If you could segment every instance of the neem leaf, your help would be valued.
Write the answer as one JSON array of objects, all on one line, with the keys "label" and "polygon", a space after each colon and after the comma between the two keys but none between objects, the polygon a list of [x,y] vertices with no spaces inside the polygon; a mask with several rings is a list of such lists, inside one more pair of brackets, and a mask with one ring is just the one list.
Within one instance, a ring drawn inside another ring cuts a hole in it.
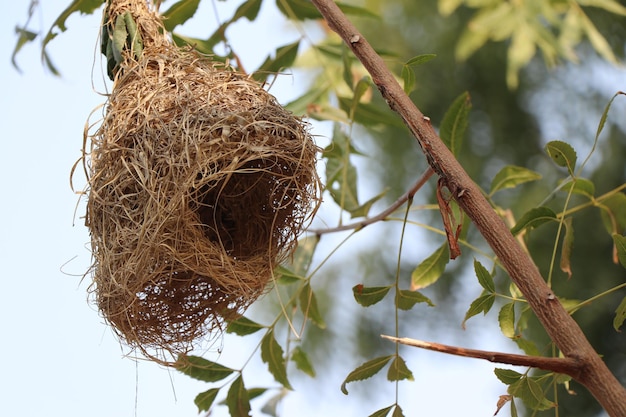
[{"label": "neem leaf", "polygon": [[620,331],[620,328],[623,324],[626,319],[626,296],[621,302],[617,308],[616,311],[616,315],[613,322],[613,325],[616,331]]},{"label": "neem leaf", "polygon": [[563,167],[567,167],[569,173],[573,175],[577,157],[576,153],[572,146],[565,142],[561,141],[551,141],[546,144],[545,149],[548,154],[557,165]]},{"label": "neem leaf", "polygon": [[12,64],[17,70],[21,72],[18,66],[15,58],[24,45],[35,40],[37,36],[37,33],[27,30],[26,28],[16,27],[15,31],[18,36],[18,41],[17,39],[16,45],[11,56],[11,60]]},{"label": "neem leaf", "polygon": [[502,332],[506,337],[511,338],[515,337],[515,321],[514,302],[511,302],[504,305],[500,310],[498,317],[498,321]]},{"label": "neem leaf", "polygon": [[391,286],[381,287],[364,287],[361,283],[352,288],[354,297],[357,302],[358,303],[363,306],[366,307],[376,304],[384,298],[390,290]]},{"label": "neem leaf", "polygon": [[308,356],[304,350],[300,346],[296,346],[292,351],[291,360],[295,363],[297,368],[311,377],[315,377],[316,373],[310,361]]},{"label": "neem leaf", "polygon": [[326,326],[325,322],[319,310],[316,297],[310,285],[307,283],[301,291],[300,294],[300,307],[305,317],[308,317],[315,325],[321,329],[324,329]]},{"label": "neem leaf", "polygon": [[163,23],[167,31],[171,32],[176,26],[184,24],[188,20],[196,13],[200,0],[180,0],[172,5],[169,9],[162,14],[163,18]]},{"label": "neem leaf", "polygon": [[344,381],[341,386],[341,390],[345,395],[349,394],[346,388],[346,384],[350,382],[362,380],[367,379],[373,376],[379,372],[389,361],[394,355],[388,355],[390,356],[379,357],[366,362],[361,365],[354,370],[348,375]]},{"label": "neem leaf", "polygon": [[468,310],[462,323],[462,328],[465,329],[465,323],[472,317],[482,312],[482,313],[486,314],[491,308],[495,300],[495,294],[486,294],[479,297],[472,302]]},{"label": "neem leaf", "polygon": [[411,290],[418,290],[426,287],[436,282],[442,275],[449,260],[449,251],[447,241],[415,268],[411,276]]},{"label": "neem leaf", "polygon": [[417,303],[427,303],[430,307],[435,306],[430,299],[417,291],[401,290],[397,292],[395,301],[398,308],[402,310],[409,310]]},{"label": "neem leaf", "polygon": [[252,321],[242,315],[241,317],[229,322],[225,332],[229,333],[233,333],[240,336],[245,336],[257,332],[257,331],[266,327],[262,325]]},{"label": "neem leaf", "polygon": [[57,27],[63,32],[67,30],[65,23],[68,18],[75,12],[79,12],[82,14],[91,14],[104,3],[102,0],[74,0],[57,18],[49,30],[44,39],[42,45],[42,51],[45,50],[46,45],[58,34],[53,31]]},{"label": "neem leaf", "polygon": [[509,385],[514,383],[520,380],[523,376],[522,374],[513,370],[500,368],[494,368],[494,372],[498,379],[504,383],[504,384]]},{"label": "neem leaf", "polygon": [[440,136],[442,140],[455,156],[459,155],[468,123],[468,119],[471,106],[470,96],[468,92],[464,92],[455,99],[446,112],[441,123],[440,130]]},{"label": "neem leaf", "polygon": [[556,213],[549,208],[543,206],[534,208],[525,213],[511,230],[511,233],[515,235],[519,233],[523,230],[527,228],[534,228],[539,226],[544,223],[554,220],[556,220]]},{"label": "neem leaf", "polygon": [[622,235],[616,234],[612,235],[618,258],[623,267],[626,268],[626,237]]},{"label": "neem leaf", "polygon": [[398,404],[397,403],[392,414],[392,417],[404,417],[403,411],[400,405]]},{"label": "neem leaf", "polygon": [[474,259],[474,265],[475,273],[478,279],[479,284],[486,290],[490,293],[495,293],[495,286],[493,278],[486,268],[481,264],[478,260]]},{"label": "neem leaf", "polygon": [[231,417],[250,417],[251,408],[249,394],[244,385],[241,374],[230,386],[227,396],[226,401],[229,411]]},{"label": "neem leaf", "polygon": [[546,398],[544,391],[538,382],[533,378],[524,376],[518,381],[509,386],[508,391],[511,395],[522,399],[526,406],[533,410],[546,410],[554,407],[557,405]]},{"label": "neem leaf", "polygon": [[602,200],[601,204],[599,204],[601,211],[601,217],[604,225],[609,234],[623,234],[626,230],[626,194],[619,192]]},{"label": "neem leaf", "polygon": [[260,81],[264,81],[268,75],[277,73],[293,64],[297,56],[300,40],[296,41],[296,42],[276,48],[275,57],[268,56],[255,73],[254,78]]},{"label": "neem leaf", "polygon": [[369,416],[367,417],[386,417],[389,413],[389,411],[394,407],[393,405],[376,411]]},{"label": "neem leaf", "polygon": [[235,370],[197,356],[187,355],[180,355],[177,360],[174,366],[178,371],[195,379],[207,382],[215,382],[223,379],[232,374]]},{"label": "neem leaf", "polygon": [[206,411],[210,410],[212,405],[215,400],[220,389],[218,388],[212,388],[208,390],[199,394],[195,397],[194,402],[198,408],[198,412]]},{"label": "neem leaf", "polygon": [[495,176],[492,181],[489,194],[490,196],[500,190],[507,188],[513,188],[520,184],[541,179],[541,174],[523,167],[510,165],[502,168]]},{"label": "neem leaf", "polygon": [[274,332],[272,328],[264,337],[261,343],[261,357],[263,361],[268,364],[268,368],[270,372],[274,377],[276,381],[282,384],[286,389],[293,390],[288,380],[287,375],[284,355],[283,350],[274,337]]},{"label": "neem leaf", "polygon": [[568,274],[568,279],[570,279],[572,275],[571,264],[571,254],[573,246],[574,240],[574,230],[571,216],[564,220],[563,225],[564,223],[565,228],[565,233],[562,245],[560,263],[560,267],[562,271]]},{"label": "neem leaf", "polygon": [[387,379],[390,381],[397,381],[406,379],[412,381],[414,380],[413,374],[408,368],[403,358],[397,355],[392,362],[388,370]]},{"label": "neem leaf", "polygon": [[245,16],[249,21],[253,21],[258,15],[263,0],[249,0],[239,6],[230,22],[233,22]]},{"label": "neem leaf", "polygon": [[561,188],[561,191],[566,192],[571,192],[575,194],[583,195],[589,198],[593,198],[595,193],[595,186],[593,182],[587,179],[581,178],[577,178],[573,180],[569,179]]}]

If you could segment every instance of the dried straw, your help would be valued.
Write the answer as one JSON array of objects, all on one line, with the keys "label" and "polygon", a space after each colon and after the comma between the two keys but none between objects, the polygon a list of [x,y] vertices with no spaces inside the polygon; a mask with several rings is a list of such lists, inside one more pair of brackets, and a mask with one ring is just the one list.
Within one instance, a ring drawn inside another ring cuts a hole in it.
[{"label": "dried straw", "polygon": [[90,157],[87,164],[89,191],[86,222],[91,234],[94,260],[92,290],[101,313],[125,343],[152,358],[188,352],[199,339],[220,331],[224,322],[239,315],[264,292],[276,266],[292,253],[298,236],[319,203],[320,182],[315,169],[317,149],[312,140],[306,124],[279,105],[273,97],[252,80],[226,67],[219,66],[189,50],[182,50],[166,42],[157,16],[139,1],[112,2],[108,10],[110,19],[130,9],[143,34],[145,47],[138,62],[129,53],[121,65],[107,104],[103,122],[91,139]]}]

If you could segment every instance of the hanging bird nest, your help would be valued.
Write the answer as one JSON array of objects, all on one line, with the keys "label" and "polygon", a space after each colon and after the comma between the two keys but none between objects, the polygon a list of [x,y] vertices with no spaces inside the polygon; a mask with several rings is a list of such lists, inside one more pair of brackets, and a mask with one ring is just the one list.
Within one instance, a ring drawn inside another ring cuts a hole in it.
[{"label": "hanging bird nest", "polygon": [[101,313],[125,342],[152,358],[188,352],[198,340],[221,330],[224,322],[239,315],[266,290],[275,267],[292,253],[299,235],[318,205],[320,185],[316,169],[317,149],[306,124],[279,105],[276,100],[256,82],[228,67],[213,63],[191,50],[183,50],[168,43],[157,15],[146,7],[145,0],[112,2],[107,9],[110,29],[118,17],[130,11],[143,43],[141,53],[128,47],[132,42],[130,35],[121,61],[116,65],[114,86],[105,108],[103,123],[92,137],[87,166],[89,187],[86,223],[90,230],[94,260],[92,291]]}]

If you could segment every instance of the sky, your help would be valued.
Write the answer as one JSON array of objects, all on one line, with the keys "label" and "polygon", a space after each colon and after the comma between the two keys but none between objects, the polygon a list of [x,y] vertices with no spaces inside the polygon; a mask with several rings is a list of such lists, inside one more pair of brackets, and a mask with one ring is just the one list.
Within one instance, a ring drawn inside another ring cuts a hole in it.
[{"label": "sky", "polygon": [[[0,121],[3,128],[0,155],[0,261],[3,265],[0,283],[0,323],[3,333],[0,355],[4,358],[0,396],[0,416],[139,417],[194,416],[198,414],[192,398],[210,386],[144,360],[135,360],[125,356],[126,351],[86,297],[90,276],[85,274],[91,263],[88,232],[83,223],[84,202],[70,187],[70,170],[81,154],[84,127],[90,112],[105,100],[97,41],[101,16],[74,16],[67,21],[69,31],[60,35],[49,45],[49,53],[63,76],[56,77],[44,70],[36,43],[27,45],[17,57],[22,74],[11,66],[10,57],[15,42],[14,27],[25,22],[28,2],[8,2],[0,16],[0,74],[5,84],[0,104]],[[505,394],[505,388],[493,375],[493,364],[432,353],[405,350],[407,360],[415,373],[415,382],[401,383],[400,400],[415,415],[448,415],[493,416],[498,395]],[[344,396],[339,389],[342,380],[358,363],[349,363],[325,380],[295,380],[295,391],[287,395],[279,409],[283,416],[365,416],[376,410],[374,404],[360,405],[357,397]],[[253,31],[248,25],[238,25],[231,39],[250,68],[259,64],[274,46],[286,44],[285,36],[299,36],[294,30],[283,27],[276,29],[275,10],[264,6],[258,25],[266,29]],[[251,348],[243,338],[225,337],[221,356],[209,353],[206,358],[236,367]],[[489,339],[491,319],[473,327],[468,347],[515,352],[514,348],[500,339]],[[31,23],[30,29],[45,32],[68,1],[44,2]],[[293,98],[304,82],[295,76],[286,76],[272,91],[283,104]],[[258,385],[277,386],[262,364],[252,361],[248,377]],[[364,382],[372,389],[390,394],[374,401],[382,407],[393,403],[393,394],[384,378]],[[215,25],[215,14],[207,1],[196,17],[203,24]],[[237,2],[217,2],[222,20],[229,16]],[[434,332],[423,337],[439,337],[438,342],[448,342],[440,333]],[[84,185],[84,179],[78,174],[75,186],[80,191]],[[218,407],[212,416],[226,415],[224,407]],[[327,132],[323,126],[313,133],[323,137]],[[252,38],[263,47],[250,44]],[[371,233],[362,238],[375,239]]]}]

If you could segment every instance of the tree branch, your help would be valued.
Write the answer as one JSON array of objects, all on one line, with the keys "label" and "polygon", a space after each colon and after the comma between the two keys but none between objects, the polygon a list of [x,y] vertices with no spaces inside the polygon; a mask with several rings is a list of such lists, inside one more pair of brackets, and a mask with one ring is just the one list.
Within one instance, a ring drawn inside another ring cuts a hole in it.
[{"label": "tree branch", "polygon": [[332,30],[338,33],[367,70],[391,109],[399,114],[420,145],[429,164],[440,177],[464,212],[469,216],[488,243],[528,302],[550,337],[565,356],[581,363],[580,372],[571,376],[587,388],[612,417],[626,417],[626,391],[592,347],[578,325],[563,307],[546,283],[531,258],[521,247],[510,232],[508,228],[483,196],[480,189],[471,179],[434,131],[429,118],[424,116],[402,89],[381,58],[332,0],[312,0]]},{"label": "tree branch", "polygon": [[356,229],[361,229],[371,224],[385,219],[410,199],[412,199],[417,192],[428,180],[434,173],[431,167],[428,167],[422,174],[418,180],[411,187],[407,192],[400,197],[391,205],[377,215],[358,222],[326,229],[310,229],[306,231],[318,235]]},{"label": "tree branch", "polygon": [[399,338],[385,335],[381,335],[381,337],[398,343],[429,350],[453,355],[487,360],[491,362],[500,363],[518,366],[526,366],[569,375],[576,374],[581,371],[581,363],[575,359],[567,358],[532,356],[488,351],[464,348],[442,344],[429,342],[408,338]]}]

